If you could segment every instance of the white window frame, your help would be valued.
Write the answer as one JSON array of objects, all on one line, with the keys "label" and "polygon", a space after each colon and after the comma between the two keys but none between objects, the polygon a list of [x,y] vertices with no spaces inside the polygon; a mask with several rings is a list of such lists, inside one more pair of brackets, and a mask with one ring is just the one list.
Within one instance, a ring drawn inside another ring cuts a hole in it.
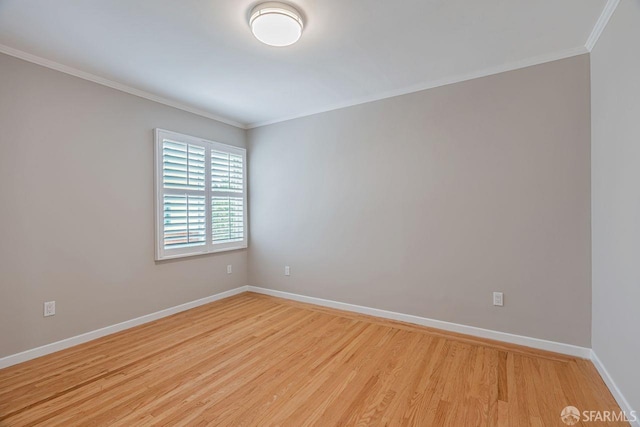
[{"label": "white window frame", "polygon": [[[155,137],[154,146],[155,232],[155,260],[159,261],[169,259],[187,257],[248,248],[247,193],[247,172],[246,153],[245,149],[180,133],[157,128],[154,133]],[[172,194],[205,196],[206,241],[204,245],[191,247],[164,249],[164,194]],[[205,190],[165,189],[163,181],[163,139],[169,139],[183,143],[201,146],[205,147]],[[243,200],[243,241],[221,243],[213,243],[211,202],[214,195],[232,197],[236,198],[241,196]],[[243,186],[242,193],[213,190],[211,183],[211,150],[226,152],[242,156],[243,164]]]}]

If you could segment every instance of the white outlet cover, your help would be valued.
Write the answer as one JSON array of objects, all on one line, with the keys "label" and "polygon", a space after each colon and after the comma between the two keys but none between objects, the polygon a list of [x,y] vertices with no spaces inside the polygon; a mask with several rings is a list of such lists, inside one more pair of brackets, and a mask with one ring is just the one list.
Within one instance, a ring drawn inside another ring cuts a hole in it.
[{"label": "white outlet cover", "polygon": [[227,265],[227,274],[232,274],[232,265]]},{"label": "white outlet cover", "polygon": [[496,306],[503,306],[503,293],[501,292],[494,292],[493,295],[493,305]]},{"label": "white outlet cover", "polygon": [[284,271],[285,276],[289,276],[290,274],[290,268],[289,266],[285,266],[285,273]]},{"label": "white outlet cover", "polygon": [[56,311],[55,305],[55,301],[44,302],[44,316],[46,317],[55,315],[55,309]]}]

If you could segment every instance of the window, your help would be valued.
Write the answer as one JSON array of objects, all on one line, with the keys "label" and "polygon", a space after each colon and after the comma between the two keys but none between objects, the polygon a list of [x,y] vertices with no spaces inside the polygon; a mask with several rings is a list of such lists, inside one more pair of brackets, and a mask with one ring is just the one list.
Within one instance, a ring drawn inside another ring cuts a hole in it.
[{"label": "window", "polygon": [[156,259],[160,260],[243,248],[247,247],[246,190],[246,150],[240,148],[156,128],[155,135],[156,238]]}]

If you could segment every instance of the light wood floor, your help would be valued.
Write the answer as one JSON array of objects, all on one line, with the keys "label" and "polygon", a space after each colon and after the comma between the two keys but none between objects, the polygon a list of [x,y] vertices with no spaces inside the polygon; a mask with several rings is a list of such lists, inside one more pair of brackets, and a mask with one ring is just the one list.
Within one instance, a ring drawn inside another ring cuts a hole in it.
[{"label": "light wood floor", "polygon": [[563,426],[559,414],[567,404],[583,410],[620,410],[592,364],[588,361],[401,323],[298,303],[251,293],[245,293],[0,371],[0,426],[63,426],[86,425],[135,426],[145,425],[280,426],[351,426],[396,425],[435,426]]}]

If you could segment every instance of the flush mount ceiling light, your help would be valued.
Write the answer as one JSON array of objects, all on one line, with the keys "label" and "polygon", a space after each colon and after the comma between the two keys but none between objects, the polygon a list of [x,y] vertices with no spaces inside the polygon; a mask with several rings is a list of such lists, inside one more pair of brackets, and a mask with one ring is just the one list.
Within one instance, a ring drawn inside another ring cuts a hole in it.
[{"label": "flush mount ceiling light", "polygon": [[294,8],[286,4],[278,2],[267,2],[258,5],[252,9],[249,21],[254,36],[260,41],[268,45],[281,47],[290,45],[298,41],[301,35],[304,26],[301,14]]}]

